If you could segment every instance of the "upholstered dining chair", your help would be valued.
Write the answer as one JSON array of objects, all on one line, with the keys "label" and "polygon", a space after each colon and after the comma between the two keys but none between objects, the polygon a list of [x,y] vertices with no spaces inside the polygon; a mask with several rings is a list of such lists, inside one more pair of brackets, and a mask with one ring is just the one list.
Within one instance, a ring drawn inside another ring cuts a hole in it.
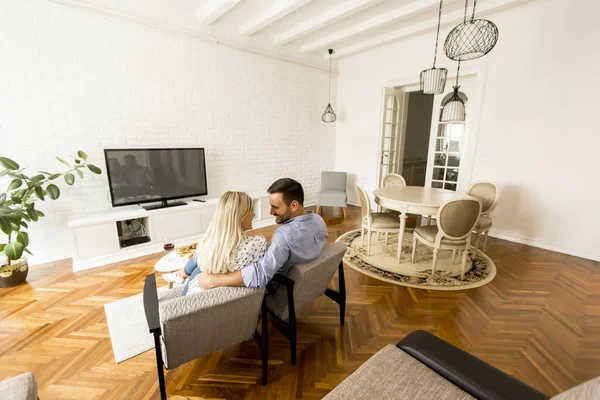
[{"label": "upholstered dining chair", "polygon": [[399,233],[400,223],[398,214],[383,212],[371,212],[371,205],[369,197],[365,189],[358,185],[357,184],[361,208],[361,247],[364,247],[364,239],[365,229],[367,232],[367,255],[370,256],[371,244],[371,236],[372,232],[381,233],[385,233],[385,244],[388,244],[388,237],[389,233]]},{"label": "upholstered dining chair", "polygon": [[398,174],[392,173],[388,173],[390,174],[385,175],[382,182],[382,187],[405,187],[406,183],[404,177]]},{"label": "upholstered dining chair", "polygon": [[[267,312],[273,316],[270,320],[274,327],[280,331],[290,342],[291,362],[294,366],[296,362],[296,310],[302,306],[323,294],[339,305],[340,311],[340,324],[344,325],[345,313],[346,295],[343,265],[343,258],[347,248],[343,243],[337,242],[329,246],[325,247],[320,256],[312,262],[296,265],[289,270],[287,275],[276,274],[272,280],[281,285],[274,290],[271,283],[267,286],[268,291],[275,294],[265,296]],[[338,291],[327,287],[329,283],[337,270],[338,272]]]},{"label": "upholstered dining chair", "polygon": [[492,220],[491,215],[497,204],[500,192],[499,187],[496,183],[487,181],[478,181],[469,188],[468,194],[481,200],[482,204],[482,208],[481,215],[474,230],[476,233],[476,239],[474,247],[478,250],[479,246],[479,242],[482,232],[484,236],[483,251],[485,252],[487,245],[488,234],[492,226]]},{"label": "upholstered dining chair", "polygon": [[480,200],[474,197],[468,196],[460,196],[445,202],[440,208],[437,220],[437,225],[426,225],[415,228],[413,235],[412,263],[414,263],[415,255],[418,241],[433,248],[432,277],[434,276],[437,264],[439,250],[453,250],[452,259],[454,264],[456,251],[462,251],[461,280],[464,279],[465,268],[467,256],[471,241],[471,233],[476,225],[480,215],[482,206]]},{"label": "upholstered dining chair", "polygon": [[[183,297],[183,286],[157,293],[155,274],[146,275],[143,296],[143,303],[149,330],[154,336],[158,376],[161,399],[166,400],[166,388],[164,377],[163,364],[168,369],[172,369],[190,361],[211,353],[254,338],[259,346],[262,359],[262,375],[263,385],[267,384],[268,351],[266,306],[263,301],[265,290],[236,287],[221,287]],[[256,329],[258,316],[262,313],[262,327],[260,335]]]},{"label": "upholstered dining chair", "polygon": [[323,171],[321,174],[321,188],[317,195],[317,214],[320,214],[321,208],[325,206],[332,207],[342,207],[344,220],[346,219],[347,209],[347,195],[346,190],[347,172]]}]

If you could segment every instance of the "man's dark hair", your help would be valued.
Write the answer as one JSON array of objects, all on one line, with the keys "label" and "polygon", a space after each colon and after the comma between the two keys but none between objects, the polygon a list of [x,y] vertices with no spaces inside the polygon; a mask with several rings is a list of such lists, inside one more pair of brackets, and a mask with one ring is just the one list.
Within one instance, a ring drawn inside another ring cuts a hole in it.
[{"label": "man's dark hair", "polygon": [[267,191],[269,194],[278,193],[282,193],[284,203],[288,206],[295,200],[301,205],[303,205],[304,199],[304,193],[302,185],[298,182],[290,178],[281,178],[276,181],[269,187]]}]

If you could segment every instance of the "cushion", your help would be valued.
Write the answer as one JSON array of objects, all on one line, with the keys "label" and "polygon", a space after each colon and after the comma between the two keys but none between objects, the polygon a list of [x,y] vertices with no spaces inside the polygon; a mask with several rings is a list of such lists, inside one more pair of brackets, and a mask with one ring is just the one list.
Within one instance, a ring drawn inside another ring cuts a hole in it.
[{"label": "cushion", "polygon": [[380,213],[371,213],[371,228],[388,229],[399,229],[400,225],[399,214],[393,213]]},{"label": "cushion", "polygon": [[492,219],[489,217],[480,216],[476,226],[476,229],[486,229],[492,226]]},{"label": "cushion", "polygon": [[572,400],[595,399],[600,399],[600,377],[595,378],[558,395],[551,398],[551,400]]},{"label": "cushion", "polygon": [[32,373],[28,372],[4,380],[0,382],[0,392],[2,395],[4,400],[36,400],[38,397],[38,390],[37,383]]},{"label": "cushion", "polygon": [[323,399],[329,400],[349,399],[356,400],[396,399],[444,400],[450,400],[475,399],[403,351],[392,345],[387,345],[368,360]]},{"label": "cushion", "polygon": [[[438,229],[437,225],[430,225],[426,226],[422,226],[415,228],[415,232],[424,239],[430,242],[434,243],[438,233]],[[466,240],[451,240],[444,237],[441,242],[442,244],[453,245],[466,245]]]},{"label": "cushion", "polygon": [[317,205],[320,206],[342,207],[346,207],[347,203],[347,194],[345,191],[331,190],[323,190],[318,193],[317,198]]}]

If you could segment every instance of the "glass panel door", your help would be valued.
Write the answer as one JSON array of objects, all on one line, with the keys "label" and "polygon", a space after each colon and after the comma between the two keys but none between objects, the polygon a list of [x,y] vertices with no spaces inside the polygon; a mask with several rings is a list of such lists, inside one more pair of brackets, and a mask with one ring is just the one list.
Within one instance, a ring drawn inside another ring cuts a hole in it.
[{"label": "glass panel door", "polygon": [[439,123],[435,147],[435,152],[433,166],[433,172],[431,182],[431,187],[436,188],[441,188],[456,191],[460,166],[462,143],[464,128],[464,123]]}]

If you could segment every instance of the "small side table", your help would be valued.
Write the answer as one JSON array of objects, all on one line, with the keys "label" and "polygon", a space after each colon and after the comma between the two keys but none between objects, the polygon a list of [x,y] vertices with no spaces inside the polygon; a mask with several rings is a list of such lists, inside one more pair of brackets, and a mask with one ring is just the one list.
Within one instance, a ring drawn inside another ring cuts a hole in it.
[{"label": "small side table", "polygon": [[[156,263],[154,267],[155,271],[163,273],[168,273],[176,271],[184,267],[189,259],[189,256],[181,256],[175,251],[171,251],[160,259]],[[173,284],[171,281],[168,285],[169,289],[173,288]]]}]

